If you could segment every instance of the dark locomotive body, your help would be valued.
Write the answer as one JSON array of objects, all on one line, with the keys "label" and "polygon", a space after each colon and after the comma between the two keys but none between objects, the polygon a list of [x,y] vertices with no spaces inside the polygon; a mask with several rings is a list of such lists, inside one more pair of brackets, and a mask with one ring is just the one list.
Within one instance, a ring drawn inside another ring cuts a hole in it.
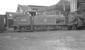
[{"label": "dark locomotive body", "polygon": [[[70,15],[66,18],[67,17],[62,14],[54,14],[56,15],[52,14],[54,15],[50,14],[52,15],[48,14],[43,14],[41,15],[37,14],[39,15],[35,15],[28,13],[29,14],[17,13],[8,13],[10,12],[7,13],[8,17],[7,15],[8,19],[6,20],[10,21],[9,20],[12,22],[8,22],[8,24],[9,28],[13,28],[15,32],[16,31],[37,31],[50,30],[64,30],[73,29],[77,29],[77,23],[78,25],[77,17],[75,17],[71,15]],[[33,14],[33,11],[32,12]],[[35,12],[34,11],[34,13],[35,13]],[[48,11],[48,13],[49,13],[49,12]],[[59,13],[60,13],[60,12],[59,11]]]}]

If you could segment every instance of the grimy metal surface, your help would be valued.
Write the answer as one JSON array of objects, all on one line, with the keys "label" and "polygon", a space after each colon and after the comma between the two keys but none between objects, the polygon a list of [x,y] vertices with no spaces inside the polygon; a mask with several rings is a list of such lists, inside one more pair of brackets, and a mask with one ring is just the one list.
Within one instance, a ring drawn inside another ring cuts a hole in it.
[{"label": "grimy metal surface", "polygon": [[85,50],[85,30],[80,30],[82,31],[55,31],[49,32],[51,31],[45,32],[24,32],[16,33],[18,32],[14,33],[1,33],[0,36],[0,50]]},{"label": "grimy metal surface", "polygon": [[60,25],[58,24],[63,25],[65,22],[65,17],[61,15],[37,15],[39,16],[34,16],[34,25]]},{"label": "grimy metal surface", "polygon": [[14,25],[18,25],[16,26],[21,25],[30,25],[30,16],[25,15],[23,16],[19,16],[15,17],[14,21],[15,19],[14,24]]},{"label": "grimy metal surface", "polygon": [[11,25],[17,25],[15,26],[22,25],[30,25],[31,21],[30,23],[30,16],[28,15],[22,14],[24,13],[19,13],[7,12],[7,16],[8,20],[12,20],[11,21],[7,23],[10,24],[12,21],[13,24]]}]

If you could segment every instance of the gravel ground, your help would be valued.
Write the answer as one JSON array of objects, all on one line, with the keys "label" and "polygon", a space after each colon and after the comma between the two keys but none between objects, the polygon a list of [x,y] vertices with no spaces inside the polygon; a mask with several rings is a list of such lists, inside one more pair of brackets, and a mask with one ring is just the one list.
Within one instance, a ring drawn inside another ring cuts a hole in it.
[{"label": "gravel ground", "polygon": [[80,30],[82,31],[54,31],[40,32],[22,32],[16,33],[18,32],[14,33],[13,32],[7,33],[1,33],[0,36],[0,50],[84,50],[85,48],[85,30]]}]

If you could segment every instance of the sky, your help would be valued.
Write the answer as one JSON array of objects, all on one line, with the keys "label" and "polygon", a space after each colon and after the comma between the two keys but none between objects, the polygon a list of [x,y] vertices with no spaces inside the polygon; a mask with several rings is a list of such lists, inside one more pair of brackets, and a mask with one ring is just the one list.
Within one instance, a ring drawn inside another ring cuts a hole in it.
[{"label": "sky", "polygon": [[58,0],[0,0],[0,14],[5,14],[7,12],[16,12],[16,11],[18,4],[25,5],[37,5],[46,6],[50,6],[55,4],[60,1]]}]

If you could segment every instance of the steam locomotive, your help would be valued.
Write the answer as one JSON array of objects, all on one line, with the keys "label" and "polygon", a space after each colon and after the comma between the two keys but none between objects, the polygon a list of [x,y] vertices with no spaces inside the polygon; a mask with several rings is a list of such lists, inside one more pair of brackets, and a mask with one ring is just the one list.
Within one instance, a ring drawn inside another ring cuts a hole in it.
[{"label": "steam locomotive", "polygon": [[[18,7],[17,12],[6,12],[6,14],[4,15],[0,15],[0,32],[2,32],[7,31],[7,30],[12,28],[14,32],[15,31],[19,31],[17,32],[26,31],[41,31],[56,30],[76,30],[82,27],[83,29],[85,26],[85,16],[84,18],[85,14],[84,16],[85,12],[84,11],[85,9],[83,9],[81,8],[85,5],[85,3],[81,1],[76,1],[78,2],[74,4],[75,5],[78,5],[78,6],[77,7],[78,10],[76,11],[74,11],[76,6],[74,8],[74,10],[72,9],[74,12],[72,12],[70,10],[71,8],[67,5],[69,4],[66,5],[65,3],[65,8],[66,6],[65,11],[62,5],[61,4],[57,6],[56,4],[56,6],[54,5],[49,7],[47,6],[48,7],[44,6],[40,6],[28,5],[30,6],[22,5],[18,5]],[[82,5],[82,7],[80,6],[79,5],[81,5]],[[73,3],[72,5],[71,5],[72,7]],[[81,4],[82,3],[84,4]],[[59,9],[60,8],[62,9]]]}]

